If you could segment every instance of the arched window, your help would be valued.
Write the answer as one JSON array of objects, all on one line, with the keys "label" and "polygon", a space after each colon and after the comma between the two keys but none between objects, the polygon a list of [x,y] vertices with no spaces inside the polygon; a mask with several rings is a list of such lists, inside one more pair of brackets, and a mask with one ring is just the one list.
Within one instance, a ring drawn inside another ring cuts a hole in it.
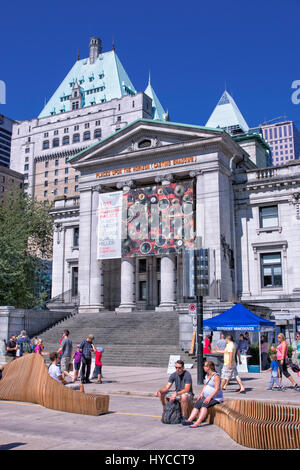
[{"label": "arched window", "polygon": [[53,147],[58,147],[59,145],[59,140],[60,139],[56,138],[54,139],[53,140]]},{"label": "arched window", "polygon": [[45,140],[47,141],[43,141],[43,147],[41,148],[45,149],[49,149],[49,140]]},{"label": "arched window", "polygon": [[73,143],[79,142],[80,140],[80,134],[74,134],[73,137]]},{"label": "arched window", "polygon": [[85,141],[90,139],[90,131],[85,131],[87,132],[84,132],[83,136],[83,140]]},{"label": "arched window", "polygon": [[69,136],[64,136],[63,139],[63,143],[62,141],[63,145],[68,145],[69,143]]}]

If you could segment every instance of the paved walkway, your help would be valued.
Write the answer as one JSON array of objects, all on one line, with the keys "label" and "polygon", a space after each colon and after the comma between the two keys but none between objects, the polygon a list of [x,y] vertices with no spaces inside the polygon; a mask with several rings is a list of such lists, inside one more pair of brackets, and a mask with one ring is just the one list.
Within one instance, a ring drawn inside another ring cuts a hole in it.
[{"label": "paved walkway", "polygon": [[[156,391],[167,383],[169,375],[166,368],[159,368],[108,366],[104,363],[103,370],[103,384],[98,384],[94,383],[84,385],[86,392],[96,391],[102,393],[127,395],[146,396],[150,397],[154,395]],[[272,401],[281,401],[291,403],[300,404],[300,391],[296,391],[292,388],[292,384],[284,376],[283,383],[287,390],[283,392],[277,390],[271,391],[267,390],[270,379],[270,372],[263,372],[261,373],[244,373],[240,374],[246,390],[245,394],[236,393],[239,387],[236,381],[232,380],[224,394],[224,398],[247,399],[252,399]],[[197,385],[197,369],[189,369],[193,379],[193,387],[195,395],[200,394],[203,385]],[[300,377],[293,373],[292,374],[296,382],[300,385]]]}]

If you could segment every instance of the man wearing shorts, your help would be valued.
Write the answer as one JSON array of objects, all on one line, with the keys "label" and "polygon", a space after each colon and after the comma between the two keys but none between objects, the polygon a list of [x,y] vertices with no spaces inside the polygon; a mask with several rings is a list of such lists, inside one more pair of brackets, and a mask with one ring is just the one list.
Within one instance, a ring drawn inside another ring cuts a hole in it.
[{"label": "man wearing shorts", "polygon": [[245,389],[237,371],[236,362],[235,355],[236,357],[236,347],[233,341],[233,337],[229,334],[226,338],[226,346],[224,351],[218,351],[224,353],[224,364],[222,370],[221,376],[222,380],[221,386],[222,390],[225,390],[229,382],[232,377],[236,379],[240,387],[239,393],[245,393]]},{"label": "man wearing shorts", "polygon": [[[184,363],[182,360],[178,360],[175,365],[176,371],[169,376],[168,382],[165,386],[157,391],[155,395],[160,398],[163,406],[165,406],[169,399],[171,401],[180,400],[181,402],[182,415],[188,419],[189,414],[188,405],[193,399],[192,378],[190,372],[184,369]],[[170,390],[173,384],[175,382],[175,391]]]}]

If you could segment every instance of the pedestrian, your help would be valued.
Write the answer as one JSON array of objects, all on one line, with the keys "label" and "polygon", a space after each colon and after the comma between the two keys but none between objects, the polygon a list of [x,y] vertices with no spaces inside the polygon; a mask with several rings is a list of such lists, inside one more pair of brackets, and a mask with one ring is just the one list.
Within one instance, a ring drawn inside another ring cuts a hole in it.
[{"label": "pedestrian", "polygon": [[265,372],[270,372],[271,370],[271,377],[269,385],[267,389],[268,390],[273,390],[273,387],[274,383],[278,386],[281,391],[284,391],[285,389],[281,383],[279,381],[279,365],[277,361],[276,360],[276,356],[275,354],[271,354],[270,357],[271,360],[270,367],[269,369],[265,370]]},{"label": "pedestrian", "polygon": [[17,348],[16,337],[15,335],[12,335],[6,345],[6,358],[8,364],[16,359]]},{"label": "pedestrian", "polygon": [[220,337],[216,344],[216,350],[219,351],[221,350],[222,351],[225,349],[226,345],[225,334],[222,332],[220,335]]},{"label": "pedestrian", "polygon": [[97,383],[102,383],[101,377],[102,371],[102,354],[104,350],[102,347],[97,347],[95,353],[95,373],[97,376]]},{"label": "pedestrian", "polygon": [[279,375],[280,379],[280,383],[282,379],[282,375],[289,379],[289,380],[292,384],[295,390],[300,390],[299,386],[297,384],[294,379],[290,374],[287,369],[288,361],[288,348],[287,343],[283,334],[279,333],[277,338],[279,343],[276,350],[276,357],[278,362],[280,374]]},{"label": "pedestrian", "polygon": [[43,353],[44,348],[43,341],[40,337],[37,342],[37,344],[34,349],[34,353],[36,353],[42,355]]},{"label": "pedestrian", "polygon": [[207,354],[211,353],[211,345],[210,336],[211,335],[207,334],[204,341],[203,354]]},{"label": "pedestrian", "polygon": [[233,337],[229,334],[226,338],[226,346],[223,352],[224,356],[224,363],[221,374],[222,382],[221,384],[222,390],[226,390],[227,384],[228,386],[229,381],[232,377],[236,379],[240,387],[238,391],[240,393],[245,393],[245,389],[241,380],[238,374],[236,366],[236,347],[233,341]]},{"label": "pedestrian", "polygon": [[239,341],[237,347],[237,356],[240,364],[242,363],[241,359],[241,355],[247,355],[248,350],[249,346],[247,339],[245,338],[243,334],[240,334]]},{"label": "pedestrian", "polygon": [[72,342],[69,338],[69,330],[65,329],[62,334],[62,340],[60,344],[60,346],[57,352],[59,354],[61,353],[60,361],[61,367],[61,371],[64,372],[69,372],[69,370],[72,354]]},{"label": "pedestrian", "polygon": [[19,355],[20,357],[24,355],[32,352],[30,344],[31,343],[30,339],[27,335],[26,330],[22,330],[16,342],[19,350]]},{"label": "pedestrian", "polygon": [[[176,371],[172,374],[170,376],[166,385],[155,393],[155,396],[159,397],[164,407],[170,399],[170,401],[180,400],[181,402],[182,415],[186,418],[188,417],[188,408],[189,402],[193,401],[193,397],[192,378],[190,372],[184,369],[184,363],[182,360],[178,360],[175,365]],[[175,391],[170,390],[174,382],[175,384]]]},{"label": "pedestrian", "polygon": [[38,343],[38,339],[37,337],[33,337],[31,340],[30,347],[31,345],[31,352],[34,352],[35,351],[35,347],[36,347]]},{"label": "pedestrian", "polygon": [[268,364],[269,344],[266,337],[263,334],[261,337],[261,358],[262,370],[266,370],[268,365]]},{"label": "pedestrian", "polygon": [[245,336],[244,334],[246,340],[247,340],[249,347],[251,346],[251,342],[249,332],[245,332]]},{"label": "pedestrian", "polygon": [[[300,334],[299,330],[296,334],[296,339],[297,340],[293,341],[292,347],[293,345],[293,352],[292,359],[294,363],[300,367]],[[299,376],[299,372],[297,375]]]},{"label": "pedestrian", "polygon": [[73,382],[75,382],[78,380],[78,376],[81,364],[82,353],[80,350],[80,344],[77,344],[77,348],[72,357],[74,360],[74,367],[73,365],[74,371]]},{"label": "pedestrian", "polygon": [[[204,386],[198,398],[188,419],[186,420],[182,420],[182,424],[186,426],[188,425],[192,428],[197,428],[201,426],[201,424],[206,418],[208,412],[208,408],[220,403],[223,401],[223,394],[221,388],[221,380],[219,375],[215,369],[215,365],[213,361],[206,361],[204,365],[204,369],[206,372],[206,374],[204,382]],[[192,424],[197,415],[200,409],[199,417],[193,425]]]},{"label": "pedestrian", "polygon": [[91,333],[80,345],[80,351],[82,352],[81,365],[81,383],[91,383],[89,379],[90,375],[91,363],[91,353],[96,351],[95,347],[93,343],[94,337]]}]

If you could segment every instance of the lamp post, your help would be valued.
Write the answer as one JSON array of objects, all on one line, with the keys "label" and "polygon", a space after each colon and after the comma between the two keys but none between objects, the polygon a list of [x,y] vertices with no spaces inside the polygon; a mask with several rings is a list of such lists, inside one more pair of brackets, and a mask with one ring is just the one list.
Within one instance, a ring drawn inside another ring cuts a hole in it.
[{"label": "lamp post", "polygon": [[203,297],[208,295],[209,291],[209,250],[201,247],[201,238],[196,236],[196,241],[194,253],[194,295],[196,296],[197,314],[197,385],[203,384]]}]

